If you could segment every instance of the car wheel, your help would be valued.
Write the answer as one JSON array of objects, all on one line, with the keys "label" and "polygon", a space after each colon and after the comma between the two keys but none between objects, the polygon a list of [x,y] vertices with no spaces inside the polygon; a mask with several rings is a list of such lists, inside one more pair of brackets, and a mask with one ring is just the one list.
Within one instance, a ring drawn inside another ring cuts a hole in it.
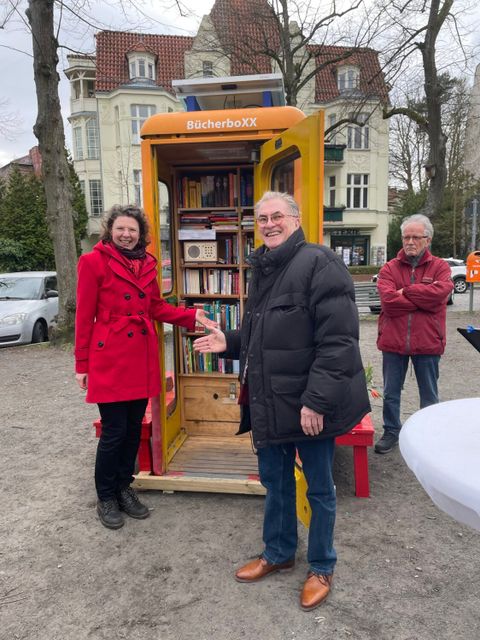
[{"label": "car wheel", "polygon": [[32,343],[39,343],[44,342],[47,338],[47,332],[46,327],[42,321],[39,320],[35,322],[32,333]]},{"label": "car wheel", "polygon": [[465,293],[468,287],[468,285],[465,279],[461,277],[454,280],[454,289],[455,293]]}]

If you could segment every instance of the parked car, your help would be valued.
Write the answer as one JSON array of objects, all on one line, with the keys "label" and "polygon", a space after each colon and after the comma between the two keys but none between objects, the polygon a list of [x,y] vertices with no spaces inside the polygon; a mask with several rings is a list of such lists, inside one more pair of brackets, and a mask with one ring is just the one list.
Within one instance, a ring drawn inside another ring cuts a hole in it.
[{"label": "parked car", "polygon": [[465,293],[469,287],[469,283],[466,282],[466,266],[464,261],[459,259],[451,258],[443,258],[449,264],[451,271],[452,279],[454,283],[454,289],[455,293]]},{"label": "parked car", "polygon": [[[451,293],[447,301],[447,305],[452,305],[454,304],[454,300],[455,286],[454,289]],[[369,307],[373,314],[374,313],[380,313],[381,309],[381,306],[376,306],[374,307]],[[372,277],[372,282],[377,282],[378,276],[378,274],[374,274]],[[452,274],[452,278],[453,280],[453,276]]]},{"label": "parked car", "polygon": [[0,273],[0,346],[25,344],[42,342],[48,340],[49,331],[56,322],[58,311],[58,302],[57,279],[55,272],[49,272],[31,271],[33,272]]}]

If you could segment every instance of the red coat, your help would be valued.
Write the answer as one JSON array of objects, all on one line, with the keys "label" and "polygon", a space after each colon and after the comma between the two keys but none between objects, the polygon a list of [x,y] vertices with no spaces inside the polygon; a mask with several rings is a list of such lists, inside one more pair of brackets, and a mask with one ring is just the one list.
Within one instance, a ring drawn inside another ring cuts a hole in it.
[{"label": "red coat", "polygon": [[[450,268],[446,261],[432,255],[427,248],[417,266],[413,268],[402,248],[396,257],[383,266],[378,275],[377,286],[380,295],[382,311],[379,318],[377,346],[382,351],[411,355],[440,355],[444,352],[446,341],[446,304],[453,287]],[[397,291],[403,288],[403,296]]]},{"label": "red coat", "polygon": [[111,245],[98,242],[92,252],[81,256],[78,265],[78,276],[75,348],[76,373],[88,373],[87,402],[98,403],[122,401],[154,397],[160,393],[159,345],[154,320],[176,324],[194,330],[196,309],[180,309],[172,306],[161,299],[157,279],[157,260],[148,252],[138,278],[130,271],[128,261]]}]

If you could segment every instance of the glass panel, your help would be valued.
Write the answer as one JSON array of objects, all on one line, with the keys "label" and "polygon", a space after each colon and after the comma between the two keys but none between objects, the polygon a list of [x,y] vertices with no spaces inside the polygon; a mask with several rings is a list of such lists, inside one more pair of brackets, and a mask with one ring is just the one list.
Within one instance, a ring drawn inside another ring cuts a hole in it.
[{"label": "glass panel", "polygon": [[294,195],[295,193],[295,159],[299,157],[299,153],[276,165],[272,173],[271,183],[271,187],[273,191],[285,192]]},{"label": "glass panel", "polygon": [[[165,183],[159,181],[159,208],[160,230],[161,260],[161,286],[162,296],[171,293],[173,289],[172,246],[172,232],[169,189]],[[176,381],[177,364],[175,356],[177,335],[172,325],[164,322],[163,326],[164,336],[163,353],[165,368],[166,386],[165,391],[167,416],[172,414],[175,409],[177,400]]]}]

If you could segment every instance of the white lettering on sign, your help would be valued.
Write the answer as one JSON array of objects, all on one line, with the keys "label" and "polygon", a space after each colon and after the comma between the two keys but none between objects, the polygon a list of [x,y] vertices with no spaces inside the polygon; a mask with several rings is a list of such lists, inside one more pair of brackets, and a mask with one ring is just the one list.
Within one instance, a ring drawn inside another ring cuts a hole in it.
[{"label": "white lettering on sign", "polygon": [[256,117],[243,117],[242,119],[232,120],[229,118],[226,120],[208,120],[204,121],[198,120],[188,120],[186,124],[187,130],[198,130],[221,129],[253,128],[257,126]]}]

